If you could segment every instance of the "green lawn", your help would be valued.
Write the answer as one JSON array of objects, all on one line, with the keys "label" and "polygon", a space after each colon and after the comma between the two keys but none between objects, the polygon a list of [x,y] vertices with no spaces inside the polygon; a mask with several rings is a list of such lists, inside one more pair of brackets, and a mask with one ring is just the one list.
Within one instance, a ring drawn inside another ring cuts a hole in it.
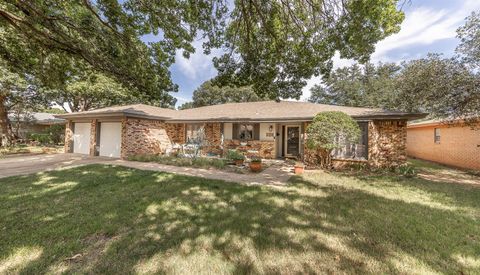
[{"label": "green lawn", "polygon": [[408,179],[400,176],[384,175],[325,173],[320,172],[294,178],[287,187],[251,187],[237,184],[162,173],[99,165],[90,165],[72,169],[4,179],[0,179],[0,273],[170,273],[185,274],[242,273],[436,273],[469,274],[480,273],[480,187],[473,184],[455,184],[418,178]]}]

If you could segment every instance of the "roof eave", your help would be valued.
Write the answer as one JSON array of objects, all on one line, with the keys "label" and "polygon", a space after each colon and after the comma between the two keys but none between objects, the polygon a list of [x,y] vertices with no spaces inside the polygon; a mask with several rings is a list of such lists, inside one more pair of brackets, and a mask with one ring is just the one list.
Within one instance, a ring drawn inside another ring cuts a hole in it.
[{"label": "roof eave", "polygon": [[122,112],[107,112],[105,113],[87,113],[89,114],[81,113],[73,113],[65,114],[55,115],[56,118],[69,119],[76,119],[80,118],[83,119],[100,117],[107,117],[124,116],[124,113]]},{"label": "roof eave", "polygon": [[[310,116],[306,117],[301,117],[279,118],[254,119],[248,118],[220,118],[198,119],[167,119],[166,122],[171,123],[190,123],[213,122],[253,122],[251,123],[260,122],[266,123],[287,122],[304,122],[313,120],[314,116]],[[412,120],[426,117],[428,114],[397,114],[393,115],[391,114],[389,115],[363,115],[351,116],[356,120]]]},{"label": "roof eave", "polygon": [[88,113],[90,114],[75,113],[56,115],[55,116],[55,117],[65,119],[89,119],[101,117],[131,117],[135,118],[152,119],[165,120],[170,119],[170,117],[160,116],[150,115],[146,114],[142,114],[127,112],[108,112],[102,113],[98,112],[100,113]]}]

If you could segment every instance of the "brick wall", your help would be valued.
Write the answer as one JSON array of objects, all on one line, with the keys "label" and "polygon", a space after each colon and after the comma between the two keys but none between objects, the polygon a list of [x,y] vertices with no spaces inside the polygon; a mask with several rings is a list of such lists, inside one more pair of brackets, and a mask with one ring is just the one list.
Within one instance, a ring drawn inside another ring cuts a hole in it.
[{"label": "brick wall", "polygon": [[262,158],[271,159],[275,158],[276,153],[275,150],[275,141],[266,141],[254,140],[245,142],[248,144],[241,146],[241,141],[237,140],[224,140],[224,154],[229,150],[235,149],[240,151],[244,153],[247,157],[258,156]]},{"label": "brick wall", "polygon": [[183,143],[185,137],[184,135],[185,129],[183,124],[174,124],[164,123],[163,121],[143,119],[129,118],[125,118],[122,123],[122,151],[121,156],[124,158],[134,155],[149,154],[165,154],[166,149],[170,147],[172,143]]},{"label": "brick wall", "polygon": [[371,167],[394,167],[405,163],[407,159],[406,142],[407,133],[406,128],[406,121],[404,120],[393,121],[385,120],[373,121],[369,122],[368,131],[368,162]]},{"label": "brick wall", "polygon": [[97,137],[97,131],[98,121],[95,119],[91,121],[90,141],[90,156],[95,156],[97,149],[96,151],[97,140],[96,135]]},{"label": "brick wall", "polygon": [[[454,125],[433,125],[415,128],[411,127],[407,128],[407,152],[409,156],[432,161],[458,167],[470,169],[480,169],[480,128],[476,130],[462,124]],[[440,143],[434,143],[434,128],[440,128]]]},{"label": "brick wall", "polygon": [[185,143],[186,138],[185,135],[185,124],[181,123],[165,123],[164,126],[166,130],[168,135],[173,142],[181,144]]},{"label": "brick wall", "polygon": [[[388,120],[379,120],[369,122],[368,133],[368,160],[367,162],[369,166],[378,168],[383,167],[392,167],[400,165],[406,162],[407,158],[406,145],[406,120],[396,120],[392,121]],[[307,166],[314,167],[317,165],[317,157],[315,151],[305,147],[303,159]],[[334,160],[334,166],[342,166],[349,162],[354,163],[363,163],[356,160]]]},{"label": "brick wall", "polygon": [[65,139],[64,148],[64,152],[68,153],[72,153],[73,151],[73,123],[70,119],[69,121],[67,121],[65,129]]},{"label": "brick wall", "polygon": [[217,155],[221,155],[223,152],[221,144],[222,140],[222,130],[221,123],[204,123],[205,138],[207,142],[207,146],[204,149],[205,152]]}]

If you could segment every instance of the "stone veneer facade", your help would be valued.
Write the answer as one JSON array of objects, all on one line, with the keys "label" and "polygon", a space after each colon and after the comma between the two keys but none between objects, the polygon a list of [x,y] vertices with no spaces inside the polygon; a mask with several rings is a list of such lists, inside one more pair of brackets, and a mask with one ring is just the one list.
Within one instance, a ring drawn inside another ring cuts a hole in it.
[{"label": "stone veneer facade", "polygon": [[241,145],[241,140],[224,140],[224,154],[229,150],[234,149],[244,153],[247,157],[258,156],[267,159],[271,159],[275,158],[276,154],[275,150],[276,146],[275,145],[275,141],[265,141],[257,140],[247,141],[245,145]]},{"label": "stone veneer facade", "polygon": [[[407,120],[376,120],[374,121],[370,121],[368,127],[368,160],[363,161],[359,160],[337,159],[332,161],[335,167],[344,166],[353,163],[362,164],[367,164],[371,167],[379,168],[384,167],[391,167],[401,165],[405,163],[407,159],[406,142],[407,133],[406,130]],[[304,161],[307,166],[312,167],[316,167],[316,158],[315,153],[307,148],[304,148]]]}]

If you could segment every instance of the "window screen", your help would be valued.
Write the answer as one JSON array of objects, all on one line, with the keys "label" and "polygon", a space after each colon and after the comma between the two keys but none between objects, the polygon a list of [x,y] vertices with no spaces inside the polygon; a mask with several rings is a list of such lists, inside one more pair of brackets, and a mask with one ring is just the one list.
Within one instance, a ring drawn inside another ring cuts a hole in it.
[{"label": "window screen", "polygon": [[348,159],[364,159],[364,160],[368,159],[368,122],[358,122],[361,131],[361,135],[358,143],[352,143],[346,140],[341,137],[337,137],[337,142],[343,146],[341,148],[335,149],[332,153],[333,158]]},{"label": "window screen", "polygon": [[440,135],[440,130],[439,128],[435,128],[434,131],[434,142],[436,143],[440,143],[441,136]]},{"label": "window screen", "polygon": [[187,124],[186,127],[186,139],[187,143],[192,144],[199,144],[202,142],[204,135],[204,129],[203,124]]}]

